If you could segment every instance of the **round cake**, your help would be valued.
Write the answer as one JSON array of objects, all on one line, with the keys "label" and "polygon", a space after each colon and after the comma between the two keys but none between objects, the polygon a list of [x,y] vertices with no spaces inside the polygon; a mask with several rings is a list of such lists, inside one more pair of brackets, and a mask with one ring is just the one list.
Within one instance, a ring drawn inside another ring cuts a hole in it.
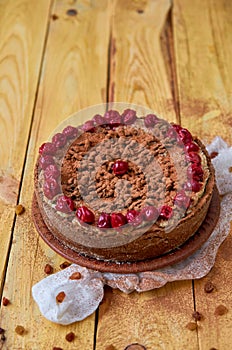
[{"label": "round cake", "polygon": [[134,109],[127,109],[120,113],[115,110],[109,110],[102,115],[97,114],[80,126],[68,125],[40,147],[38,160],[35,169],[35,201],[42,219],[52,236],[65,247],[85,259],[117,264],[131,264],[161,257],[176,251],[192,238],[204,222],[216,189],[214,172],[209,155],[201,141],[180,125],[169,123],[153,114],[139,116]]}]

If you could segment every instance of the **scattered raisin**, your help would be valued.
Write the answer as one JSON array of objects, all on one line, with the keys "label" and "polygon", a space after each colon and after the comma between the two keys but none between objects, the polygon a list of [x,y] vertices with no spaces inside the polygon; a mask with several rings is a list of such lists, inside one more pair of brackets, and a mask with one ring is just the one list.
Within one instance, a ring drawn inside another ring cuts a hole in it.
[{"label": "scattered raisin", "polygon": [[230,167],[229,168],[229,172],[232,173],[232,166]]},{"label": "scattered raisin", "polygon": [[75,272],[68,278],[71,280],[77,280],[81,279],[81,273],[79,272]]},{"label": "scattered raisin", "polygon": [[4,334],[1,335],[1,340],[4,341],[6,340],[6,338]]},{"label": "scattered raisin", "polygon": [[105,350],[116,350],[116,348],[112,345],[110,345],[106,347]]},{"label": "scattered raisin", "polygon": [[70,266],[72,264],[66,261],[64,261],[64,262],[60,264],[60,268],[63,269],[64,269]]},{"label": "scattered raisin", "polygon": [[65,338],[68,342],[72,342],[75,338],[75,334],[72,332],[68,333],[65,337]]},{"label": "scattered raisin", "polygon": [[0,327],[0,334],[3,334],[5,331],[6,330]]},{"label": "scattered raisin", "polygon": [[53,272],[53,268],[50,264],[46,264],[44,270],[45,273],[48,274],[52,274]]},{"label": "scattered raisin", "polygon": [[52,14],[51,17],[53,21],[54,19],[54,21],[58,19],[59,18],[56,14]]},{"label": "scattered raisin", "polygon": [[3,306],[7,306],[10,302],[8,298],[4,297],[3,296],[2,302]]},{"label": "scattered raisin", "polygon": [[211,160],[212,159],[218,156],[218,152],[214,151],[216,152],[212,152],[210,155]]},{"label": "scattered raisin", "polygon": [[215,288],[215,287],[212,282],[209,281],[205,283],[204,287],[204,291],[207,293],[211,293]]},{"label": "scattered raisin", "polygon": [[56,297],[56,301],[59,303],[62,303],[65,298],[66,294],[62,291],[59,293],[58,294]]},{"label": "scattered raisin", "polygon": [[16,204],[15,211],[16,215],[20,215],[24,213],[25,209],[23,205],[19,204],[17,206]]},{"label": "scattered raisin", "polygon": [[195,322],[189,322],[186,326],[186,328],[190,330],[191,331],[193,331],[197,329],[197,323]]},{"label": "scattered raisin", "polygon": [[208,349],[210,350],[217,350],[217,349],[213,347],[213,348]]},{"label": "scattered raisin", "polygon": [[216,315],[221,316],[227,313],[228,311],[228,310],[224,305],[220,305],[216,307],[215,312],[214,314]]},{"label": "scattered raisin", "polygon": [[192,315],[192,317],[193,317],[195,321],[201,321],[203,319],[203,315],[197,311],[194,311]]},{"label": "scattered raisin", "polygon": [[17,325],[15,329],[15,332],[19,335],[23,335],[25,332],[25,328],[23,326],[19,325]]},{"label": "scattered raisin", "polygon": [[58,347],[53,347],[53,350],[64,350],[62,348]]}]

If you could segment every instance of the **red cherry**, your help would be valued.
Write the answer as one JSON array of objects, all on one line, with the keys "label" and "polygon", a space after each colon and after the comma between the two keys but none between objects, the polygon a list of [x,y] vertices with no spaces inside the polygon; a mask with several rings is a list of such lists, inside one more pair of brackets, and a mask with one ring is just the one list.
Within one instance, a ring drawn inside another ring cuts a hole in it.
[{"label": "red cherry", "polygon": [[100,228],[111,228],[111,215],[107,213],[104,213],[103,211],[99,217],[97,225]]},{"label": "red cherry", "polygon": [[46,143],[43,143],[39,148],[39,154],[42,154]]},{"label": "red cherry", "polygon": [[153,221],[157,219],[159,215],[159,211],[153,206],[146,206],[146,207],[142,209],[141,214],[144,220],[147,221]]},{"label": "red cherry", "polygon": [[136,217],[139,215],[139,212],[135,210],[128,210],[127,215],[126,213],[126,218],[128,222],[129,223],[134,222]]},{"label": "red cherry", "polygon": [[146,116],[144,120],[144,125],[148,128],[150,128],[156,125],[159,119],[158,118],[155,114],[150,114],[146,115]]},{"label": "red cherry", "polygon": [[178,133],[181,140],[185,145],[190,143],[193,140],[192,137],[191,133],[186,129],[184,128],[180,128],[182,129],[178,130]]},{"label": "red cherry", "polygon": [[167,137],[169,137],[171,139],[179,139],[179,137],[177,131],[174,129],[176,128],[170,127],[167,132]]},{"label": "red cherry", "polygon": [[104,116],[105,119],[107,124],[112,128],[119,126],[121,123],[122,125],[122,119],[119,113],[120,112],[118,112],[114,110],[110,110],[106,112]]},{"label": "red cherry", "polygon": [[176,131],[178,133],[182,128],[180,125],[176,124],[171,124],[172,126]]},{"label": "red cherry", "polygon": [[192,164],[188,167],[187,172],[188,178],[191,178],[195,180],[201,180],[202,182],[204,173],[202,167],[199,165],[194,163]]},{"label": "red cherry", "polygon": [[84,132],[91,132],[91,133],[95,132],[94,122],[92,120],[88,120],[90,121],[87,121],[83,124],[82,129]]},{"label": "red cherry", "polygon": [[43,189],[45,195],[48,199],[52,199],[55,196],[60,192],[60,187],[56,180],[53,178],[48,178],[44,184]]},{"label": "red cherry", "polygon": [[195,193],[200,191],[202,187],[202,185],[203,184],[199,183],[199,181],[193,179],[191,182],[189,181],[184,185],[184,189],[187,191],[190,191],[195,192]]},{"label": "red cherry", "polygon": [[136,111],[131,109],[128,109],[124,110],[124,111],[122,115],[122,120],[123,124],[129,125],[133,124],[136,120],[137,119],[136,112]]},{"label": "red cherry", "polygon": [[114,229],[115,228],[125,225],[127,223],[127,219],[123,214],[119,213],[112,213],[111,216],[111,225]]},{"label": "red cherry", "polygon": [[77,218],[86,223],[90,223],[88,224],[94,223],[95,219],[94,213],[85,206],[84,206],[77,208],[76,214]]},{"label": "red cherry", "polygon": [[193,152],[188,152],[186,155],[186,160],[199,165],[201,164],[201,158],[197,153]]},{"label": "red cherry", "polygon": [[50,155],[43,155],[41,156],[40,156],[39,160],[39,164],[42,169],[45,170],[49,165],[54,164],[54,160],[52,156]]},{"label": "red cherry", "polygon": [[61,133],[58,133],[54,135],[52,139],[52,142],[55,144],[56,148],[63,148],[61,147],[65,146],[67,139],[66,141],[66,137],[65,134]]},{"label": "red cherry", "polygon": [[70,198],[66,196],[60,196],[57,200],[57,202],[55,207],[57,210],[67,214],[74,210],[74,203],[71,198]]},{"label": "red cherry", "polygon": [[178,206],[186,209],[187,208],[188,208],[190,201],[190,199],[186,194],[184,190],[180,190],[182,191],[179,191],[176,195],[174,199],[174,204]]},{"label": "red cherry", "polygon": [[128,170],[128,164],[127,162],[118,160],[117,162],[116,160],[112,167],[113,171],[115,175],[121,175],[125,174]]},{"label": "red cherry", "polygon": [[57,166],[58,165],[52,164],[51,164],[47,166],[44,172],[44,178],[46,179],[51,178],[51,177],[56,179],[60,176],[60,172]]},{"label": "red cherry", "polygon": [[54,155],[56,152],[56,147],[53,143],[49,142],[45,143],[43,143],[40,147],[39,149],[39,153],[45,155]]},{"label": "red cherry", "polygon": [[173,214],[173,210],[170,206],[166,205],[165,205],[161,207],[160,213],[160,217],[163,219],[167,219],[171,218]]},{"label": "red cherry", "polygon": [[134,218],[133,222],[130,223],[134,226],[138,226],[143,223],[143,217],[141,213],[137,213],[139,214]]},{"label": "red cherry", "polygon": [[97,114],[93,117],[92,121],[93,120],[96,125],[102,125],[106,124],[106,121],[104,117],[98,114]]},{"label": "red cherry", "polygon": [[196,143],[192,142],[188,143],[187,143],[185,147],[186,151],[189,152],[195,152],[199,151],[199,147]]},{"label": "red cherry", "polygon": [[61,132],[67,137],[65,138],[70,139],[76,137],[78,133],[78,128],[76,128],[72,126],[68,126]]}]

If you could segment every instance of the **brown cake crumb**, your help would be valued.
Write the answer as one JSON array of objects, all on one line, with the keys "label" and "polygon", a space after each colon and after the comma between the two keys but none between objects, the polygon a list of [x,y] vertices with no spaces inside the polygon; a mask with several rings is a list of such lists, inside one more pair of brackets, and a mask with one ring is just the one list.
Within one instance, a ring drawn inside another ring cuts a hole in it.
[{"label": "brown cake crumb", "polygon": [[217,316],[221,316],[227,313],[228,311],[227,307],[224,306],[224,305],[220,305],[216,307],[214,314]]},{"label": "brown cake crumb", "polygon": [[75,334],[72,332],[68,333],[65,337],[65,338],[68,342],[72,342],[75,338]]},{"label": "brown cake crumb", "polygon": [[201,321],[203,319],[203,315],[197,311],[194,311],[192,315],[192,317],[193,317],[195,321]]},{"label": "brown cake crumb", "polygon": [[197,329],[197,323],[195,322],[189,322],[186,326],[186,328],[190,330],[191,331],[193,331]]},{"label": "brown cake crumb", "polygon": [[232,173],[232,166],[230,167],[229,168],[229,172]]},{"label": "brown cake crumb", "polygon": [[1,336],[1,340],[4,342],[6,339],[5,335],[3,333]]},{"label": "brown cake crumb", "polygon": [[214,284],[212,282],[208,281],[208,283],[207,281],[204,287],[204,291],[207,293],[211,293],[215,288]]},{"label": "brown cake crumb", "polygon": [[23,335],[25,332],[25,328],[23,326],[19,325],[17,325],[15,329],[15,332],[19,335]]},{"label": "brown cake crumb", "polygon": [[212,152],[210,155],[211,160],[212,159],[218,156],[218,152],[214,151],[216,152]]},{"label": "brown cake crumb", "polygon": [[20,215],[24,213],[25,209],[23,205],[19,204],[17,206],[16,204],[15,211],[16,215]]},{"label": "brown cake crumb", "polygon": [[217,349],[213,347],[208,350],[217,350]]},{"label": "brown cake crumb", "polygon": [[77,280],[81,279],[82,276],[80,272],[75,272],[68,278],[72,280]]},{"label": "brown cake crumb", "polygon": [[66,296],[66,294],[62,291],[58,293],[56,297],[56,301],[59,303],[62,303],[64,300]]},{"label": "brown cake crumb", "polygon": [[60,268],[63,269],[64,269],[70,266],[72,264],[66,261],[64,261],[64,262],[60,264]]},{"label": "brown cake crumb", "polygon": [[10,302],[8,298],[4,297],[3,296],[2,302],[3,306],[7,306]]},{"label": "brown cake crumb", "polygon": [[46,264],[44,268],[44,272],[47,274],[52,274],[53,272],[53,268],[50,264]]}]

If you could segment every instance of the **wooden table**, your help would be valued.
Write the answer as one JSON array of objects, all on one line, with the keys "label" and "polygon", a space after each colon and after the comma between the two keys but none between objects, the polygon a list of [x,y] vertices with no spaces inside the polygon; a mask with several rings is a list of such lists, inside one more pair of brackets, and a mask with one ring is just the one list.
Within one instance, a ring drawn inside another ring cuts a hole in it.
[{"label": "wooden table", "polygon": [[[64,260],[49,248],[39,237],[32,223],[30,210],[33,192],[33,171],[39,145],[46,140],[55,127],[72,113],[87,106],[108,101],[125,101],[148,106],[169,120],[179,122],[208,143],[218,134],[232,145],[232,43],[232,2],[227,0],[154,0],[38,0],[0,0],[0,128],[1,132],[0,165],[0,190],[2,198],[0,202],[1,252],[0,260],[1,294],[10,300],[10,305],[1,307],[1,327],[5,329],[6,340],[0,342],[0,349],[17,350],[52,350],[55,346],[63,349],[102,350],[123,350],[131,343],[143,344],[147,350],[194,349],[208,350],[212,348],[223,350],[231,349],[232,311],[232,234],[227,238],[217,255],[216,263],[210,274],[201,280],[170,283],[160,289],[141,294],[135,293],[127,295],[117,290],[106,289],[104,301],[97,312],[83,321],[69,326],[60,326],[52,323],[43,318],[31,296],[31,286],[45,276],[44,265],[50,262],[56,273]],[[185,327],[192,320],[194,309],[203,314],[203,320],[198,322],[198,329],[191,331]],[[220,303],[230,310],[224,316],[215,316],[215,309]],[[15,217],[15,203],[22,203],[26,209],[25,214]],[[211,294],[204,293],[204,285],[209,280],[217,287]],[[76,334],[75,342],[70,343],[65,340],[65,335],[71,331]],[[24,335],[18,335],[15,331],[16,325],[22,325],[26,331]]]}]

